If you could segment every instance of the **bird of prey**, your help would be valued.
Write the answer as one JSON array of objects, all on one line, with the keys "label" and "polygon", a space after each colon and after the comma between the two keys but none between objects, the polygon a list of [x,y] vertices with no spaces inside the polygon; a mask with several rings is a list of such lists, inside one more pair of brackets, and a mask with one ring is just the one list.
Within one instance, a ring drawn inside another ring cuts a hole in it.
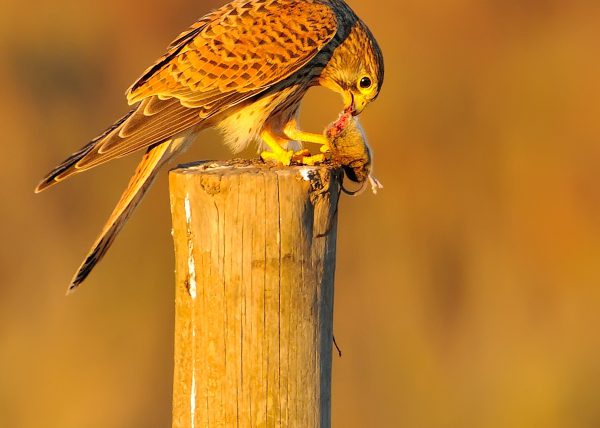
[{"label": "bird of prey", "polygon": [[372,33],[365,24],[343,0],[235,0],[201,18],[172,42],[165,53],[126,91],[127,101],[135,107],[101,134],[61,163],[44,178],[35,190],[39,192],[73,175],[109,161],[143,149],[145,153],[127,187],[87,256],[70,283],[69,292],[74,291],[86,278],[111,245],[115,237],[152,183],[160,167],[195,140],[198,133],[206,128],[215,127],[223,132],[226,144],[236,153],[255,141],[264,160],[289,165],[292,160],[309,164],[319,160],[322,155],[311,156],[306,150],[298,152],[292,150],[303,143],[317,143],[326,151],[328,142],[326,136],[301,131],[297,124],[300,102],[310,87],[321,85],[341,94],[348,112],[356,116],[378,96],[383,83],[384,69],[382,52]]}]

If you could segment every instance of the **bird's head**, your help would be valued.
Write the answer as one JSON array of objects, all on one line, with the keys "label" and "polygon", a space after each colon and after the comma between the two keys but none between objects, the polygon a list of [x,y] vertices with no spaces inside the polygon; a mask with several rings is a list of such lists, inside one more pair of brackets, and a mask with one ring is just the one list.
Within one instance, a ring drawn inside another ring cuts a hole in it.
[{"label": "bird's head", "polygon": [[328,64],[323,71],[319,81],[321,85],[341,94],[343,98],[345,110],[355,116],[361,113],[367,105],[378,97],[384,80],[384,64],[382,52],[377,42],[367,27],[359,21],[348,36],[335,50]]}]

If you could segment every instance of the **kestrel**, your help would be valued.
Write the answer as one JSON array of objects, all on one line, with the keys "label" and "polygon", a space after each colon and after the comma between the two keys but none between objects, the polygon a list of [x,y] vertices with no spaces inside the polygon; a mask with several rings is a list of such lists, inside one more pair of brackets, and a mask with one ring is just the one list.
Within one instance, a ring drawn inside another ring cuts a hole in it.
[{"label": "kestrel", "polygon": [[[70,293],[87,277],[92,269],[104,255],[120,230],[154,180],[160,167],[195,140],[198,133],[206,128],[215,127],[224,133],[226,143],[234,153],[257,141],[262,159],[287,165],[307,155],[306,151],[294,153],[293,149],[304,143],[322,144],[322,152],[327,150],[327,137],[302,131],[297,127],[300,102],[310,87],[320,85],[342,94],[347,112],[357,115],[378,96],[384,77],[383,57],[379,45],[365,24],[343,0],[235,0],[201,18],[172,42],[164,55],[141,76],[126,92],[128,103],[137,106],[105,131],[59,165],[44,178],[35,190],[39,192],[75,174],[142,149],[146,151],[127,187],[92,248],[73,278],[69,287]],[[320,159],[317,155],[304,160],[310,162]]]}]

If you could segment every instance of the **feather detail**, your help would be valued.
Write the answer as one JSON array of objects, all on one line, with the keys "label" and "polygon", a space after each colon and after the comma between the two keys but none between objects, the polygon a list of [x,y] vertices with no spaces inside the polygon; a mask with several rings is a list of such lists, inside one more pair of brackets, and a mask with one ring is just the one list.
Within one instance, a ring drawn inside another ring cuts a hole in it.
[{"label": "feather detail", "polygon": [[128,185],[85,259],[74,276],[68,288],[67,294],[73,293],[80,284],[85,280],[97,263],[101,260],[112,244],[115,238],[152,184],[161,166],[183,149],[193,140],[196,135],[190,132],[165,142],[148,149],[138,166]]},{"label": "feather detail", "polygon": [[199,109],[192,109],[182,106],[176,99],[160,100],[156,97],[150,97],[145,100],[135,109],[131,111],[100,135],[60,164],[47,175],[39,184],[35,190],[37,193],[65,179],[74,174],[84,171],[101,164],[162,142],[190,128],[197,128],[202,121],[199,115]]},{"label": "feather detail", "polygon": [[[214,116],[213,108],[221,111],[228,106],[237,104],[256,95],[289,77],[308,63],[334,38],[338,30],[336,13],[328,4],[297,0],[245,0],[228,3],[199,21],[173,43],[170,50],[151,67],[132,85],[127,94],[130,105],[153,95],[178,98],[184,106],[204,108],[204,117]],[[219,102],[223,98],[227,103]]]}]

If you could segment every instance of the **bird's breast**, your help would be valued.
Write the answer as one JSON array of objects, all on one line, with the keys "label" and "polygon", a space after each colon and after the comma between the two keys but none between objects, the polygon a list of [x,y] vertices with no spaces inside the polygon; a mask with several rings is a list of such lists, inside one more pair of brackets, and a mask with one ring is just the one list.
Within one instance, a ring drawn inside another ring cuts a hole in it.
[{"label": "bird's breast", "polygon": [[[226,112],[223,118],[217,121],[216,128],[223,133],[226,145],[235,153],[242,151],[250,144],[258,141],[260,133],[265,126],[269,126],[276,133],[281,133],[284,126],[296,115],[302,96],[307,90],[296,87],[286,87],[271,91],[242,105],[233,107]],[[262,144],[258,145],[259,152],[263,150]]]}]

